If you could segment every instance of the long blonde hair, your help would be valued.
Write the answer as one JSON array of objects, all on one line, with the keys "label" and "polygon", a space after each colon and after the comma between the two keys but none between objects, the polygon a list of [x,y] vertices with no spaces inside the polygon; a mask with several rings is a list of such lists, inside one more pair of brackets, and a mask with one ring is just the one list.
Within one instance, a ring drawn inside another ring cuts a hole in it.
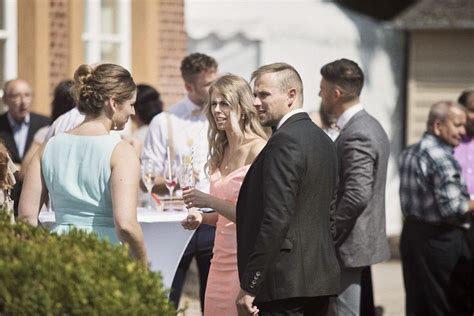
[{"label": "long blonde hair", "polygon": [[225,131],[218,130],[213,116],[210,104],[212,94],[216,92],[222,95],[227,102],[229,103],[234,114],[241,115],[235,119],[236,115],[231,115],[231,122],[234,132],[241,135],[245,132],[250,132],[264,139],[268,139],[269,131],[263,128],[259,121],[257,113],[253,105],[254,97],[248,82],[244,79],[238,76],[231,74],[226,74],[215,81],[211,86],[209,90],[209,103],[206,105],[205,112],[209,122],[208,138],[209,148],[209,158],[206,167],[211,173],[218,169],[223,159],[224,154],[224,150],[228,143],[228,140]]}]

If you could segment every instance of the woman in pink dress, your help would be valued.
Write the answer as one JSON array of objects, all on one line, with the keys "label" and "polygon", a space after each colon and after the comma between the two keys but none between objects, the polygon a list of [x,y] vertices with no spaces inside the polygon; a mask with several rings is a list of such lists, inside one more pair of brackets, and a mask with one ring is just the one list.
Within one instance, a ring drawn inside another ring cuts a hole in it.
[{"label": "woman in pink dress", "polygon": [[[211,183],[210,195],[193,188],[183,191],[183,199],[188,208],[193,208],[188,216],[182,223],[183,227],[187,229],[196,229],[201,223],[216,225],[216,235],[211,264],[205,296],[204,316],[221,315],[238,315],[235,300],[240,289],[237,267],[237,251],[235,222],[236,218],[236,203],[241,185],[248,169],[265,144],[268,137],[266,132],[259,122],[256,110],[253,106],[254,98],[249,84],[240,77],[228,74],[223,76],[213,83],[209,91],[210,102],[206,109],[206,113],[210,124],[208,135],[209,145],[209,160],[207,166],[209,170]],[[210,213],[202,213],[194,210],[197,208],[211,208],[216,212]]]}]

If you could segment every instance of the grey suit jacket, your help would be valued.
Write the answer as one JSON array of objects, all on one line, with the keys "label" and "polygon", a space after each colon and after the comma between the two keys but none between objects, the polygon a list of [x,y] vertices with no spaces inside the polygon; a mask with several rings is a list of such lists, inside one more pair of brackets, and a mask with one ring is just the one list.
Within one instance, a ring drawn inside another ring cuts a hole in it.
[{"label": "grey suit jacket", "polygon": [[336,142],[337,153],[340,165],[338,195],[336,205],[336,246],[339,257],[345,267],[360,267],[367,266],[389,259],[390,253],[386,234],[385,211],[385,193],[387,169],[390,147],[387,135],[379,122],[363,110],[354,115],[342,130]]}]

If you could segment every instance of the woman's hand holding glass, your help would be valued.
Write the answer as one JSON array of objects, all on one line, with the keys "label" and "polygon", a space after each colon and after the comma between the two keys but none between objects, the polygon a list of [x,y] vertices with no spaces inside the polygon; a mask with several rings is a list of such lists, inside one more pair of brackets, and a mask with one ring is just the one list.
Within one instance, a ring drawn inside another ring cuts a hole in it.
[{"label": "woman's hand holding glass", "polygon": [[194,230],[198,228],[201,224],[203,219],[203,217],[202,213],[194,209],[190,210],[188,215],[181,223],[183,228],[189,230]]},{"label": "woman's hand holding glass", "polygon": [[187,189],[183,189],[183,201],[186,206],[188,209],[193,208],[211,208],[211,201],[210,203],[211,196],[210,195],[199,190],[194,188],[189,188]]}]

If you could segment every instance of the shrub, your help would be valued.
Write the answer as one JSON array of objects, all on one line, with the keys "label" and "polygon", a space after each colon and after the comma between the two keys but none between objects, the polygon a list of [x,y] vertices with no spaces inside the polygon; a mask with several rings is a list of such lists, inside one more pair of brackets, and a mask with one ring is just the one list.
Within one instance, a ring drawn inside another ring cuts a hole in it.
[{"label": "shrub", "polygon": [[160,275],[150,271],[129,257],[127,247],[112,245],[106,241],[99,240],[97,236],[76,230],[67,235],[59,236],[51,234],[42,228],[35,228],[23,223],[11,225],[3,212],[0,216],[0,315],[157,315],[164,316],[176,314],[167,298],[167,293],[163,288]]}]

